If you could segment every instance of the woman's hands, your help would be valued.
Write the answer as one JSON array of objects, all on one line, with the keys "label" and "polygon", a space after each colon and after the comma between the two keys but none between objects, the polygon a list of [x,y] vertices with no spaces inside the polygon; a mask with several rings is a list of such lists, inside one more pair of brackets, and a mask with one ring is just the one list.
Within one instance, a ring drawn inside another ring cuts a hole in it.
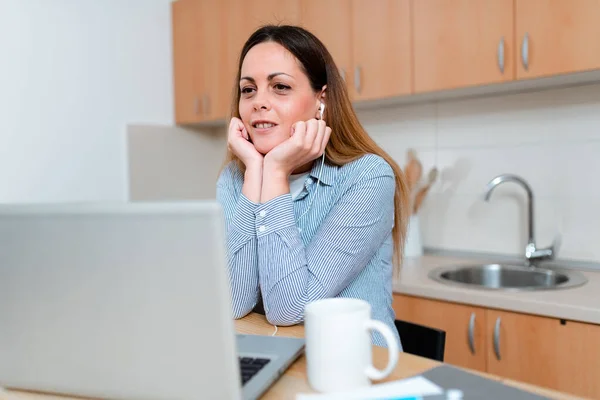
[{"label": "woman's hands", "polygon": [[249,140],[249,135],[243,123],[239,118],[233,117],[230,122],[228,132],[228,148],[243,162],[247,169],[250,168],[260,167],[262,170],[263,157]]},{"label": "woman's hands", "polygon": [[260,198],[263,203],[290,191],[288,177],[294,170],[311,162],[322,155],[325,149],[331,133],[331,128],[327,127],[325,121],[321,120],[312,119],[306,122],[302,121],[295,123],[292,127],[291,137],[274,148],[264,157],[263,170],[263,175],[267,177],[263,181]]},{"label": "woman's hands", "polygon": [[311,119],[305,122],[303,121],[296,122],[292,127],[291,137],[271,150],[264,158],[264,172],[268,173],[269,179],[274,178],[283,177],[287,180],[288,176],[296,169],[314,160],[323,154],[331,133],[331,128],[327,126],[324,120]]},{"label": "woman's hands", "polygon": [[[246,168],[242,193],[251,201],[256,203],[268,201],[278,196],[289,192],[288,176],[295,170],[313,161],[322,155],[328,142],[332,129],[326,125],[325,121],[314,119],[296,122],[292,127],[291,137],[275,147],[264,156],[257,151],[253,144],[249,141],[249,137],[242,121],[234,116],[230,122],[228,133],[228,147],[244,164]],[[262,178],[267,175],[267,179]]]},{"label": "woman's hands", "polygon": [[244,178],[244,183],[242,188],[242,192],[249,201],[256,203],[260,202],[263,174],[263,157],[249,140],[249,135],[245,128],[243,123],[239,118],[233,117],[230,122],[228,133],[228,147],[244,164],[246,168]]}]

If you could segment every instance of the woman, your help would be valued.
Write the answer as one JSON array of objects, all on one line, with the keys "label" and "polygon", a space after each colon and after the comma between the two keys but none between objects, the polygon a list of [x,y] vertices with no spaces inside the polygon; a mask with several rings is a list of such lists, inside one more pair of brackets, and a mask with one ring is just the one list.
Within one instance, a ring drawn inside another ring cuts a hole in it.
[{"label": "woman", "polygon": [[[329,52],[315,36],[302,28],[293,26],[265,26],[253,33],[242,49],[228,135],[228,162],[218,178],[217,197],[225,211],[229,270],[234,318],[240,318],[262,305],[268,321],[275,325],[290,325],[302,322],[304,307],[308,302],[327,297],[351,297],[364,299],[372,305],[372,318],[385,322],[395,332],[393,310],[391,306],[393,262],[399,267],[408,216],[408,197],[403,173],[392,159],[365,132],[354,113],[343,81]],[[385,346],[385,340],[377,332],[372,337],[375,344]]]}]

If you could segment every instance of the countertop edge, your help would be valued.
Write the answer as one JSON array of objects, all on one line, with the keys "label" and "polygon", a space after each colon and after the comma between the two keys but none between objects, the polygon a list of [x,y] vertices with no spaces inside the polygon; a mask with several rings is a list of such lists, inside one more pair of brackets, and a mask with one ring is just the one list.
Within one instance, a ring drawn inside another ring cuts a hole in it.
[{"label": "countertop edge", "polygon": [[558,305],[537,301],[533,299],[514,298],[510,299],[502,298],[501,301],[491,293],[486,293],[476,289],[469,289],[461,291],[456,289],[445,290],[438,287],[419,287],[418,285],[404,284],[395,281],[393,288],[393,293],[451,302],[478,307],[529,314],[538,316],[555,318],[600,325],[600,310],[565,304]]},{"label": "countertop edge", "polygon": [[548,290],[507,292],[509,291],[474,288],[467,288],[455,285],[444,284],[429,277],[430,272],[439,267],[447,267],[494,262],[501,262],[498,258],[480,254],[472,254],[460,252],[428,251],[420,257],[405,259],[399,272],[392,284],[392,293],[408,295],[442,301],[452,302],[465,305],[565,320],[600,325],[600,301],[595,300],[600,292],[600,269],[572,268],[584,276],[588,280],[585,284],[577,287]]}]

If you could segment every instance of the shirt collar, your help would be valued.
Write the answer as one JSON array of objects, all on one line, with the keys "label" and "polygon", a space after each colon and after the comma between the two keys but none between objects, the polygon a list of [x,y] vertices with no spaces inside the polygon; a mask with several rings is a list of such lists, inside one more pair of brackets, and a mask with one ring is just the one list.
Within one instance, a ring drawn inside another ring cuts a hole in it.
[{"label": "shirt collar", "polygon": [[[326,185],[331,186],[335,180],[337,173],[339,167],[328,164],[326,161],[323,165],[323,169],[320,175],[320,182]],[[319,174],[321,167],[322,163],[321,159],[317,159],[313,164],[312,168],[310,172],[310,176],[314,178],[316,182],[319,178]]]}]

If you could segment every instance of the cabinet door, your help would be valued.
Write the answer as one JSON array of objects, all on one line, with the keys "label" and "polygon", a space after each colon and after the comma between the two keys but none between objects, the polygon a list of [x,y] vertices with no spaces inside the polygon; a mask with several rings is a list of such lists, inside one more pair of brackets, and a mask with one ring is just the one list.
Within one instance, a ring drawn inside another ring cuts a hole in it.
[{"label": "cabinet door", "polygon": [[600,398],[600,381],[597,376],[600,369],[600,326],[576,322],[509,312],[487,310],[488,362],[487,371],[492,374],[581,396]]},{"label": "cabinet door", "polygon": [[[243,45],[254,31],[262,25],[271,24],[282,24],[299,25],[301,13],[300,0],[224,0],[227,9],[225,23],[226,29],[226,59],[223,71],[226,77],[226,83],[225,90],[227,95],[225,103],[230,107],[232,91],[239,82],[234,82],[239,64],[239,58]],[[216,37],[214,41],[220,41]]]},{"label": "cabinet door", "polygon": [[326,1],[318,0],[302,0],[302,25],[314,34],[322,41],[329,51],[338,67],[343,78],[348,82],[348,72],[352,67],[352,44],[349,39],[351,35],[351,4],[350,0],[330,0]]},{"label": "cabinet door", "polygon": [[198,97],[201,91],[203,71],[203,65],[200,52],[201,46],[199,33],[197,28],[201,13],[201,5],[199,1],[193,0],[180,0],[172,3],[172,9],[173,51],[175,118],[176,123],[181,124],[193,123],[201,121]]},{"label": "cabinet door", "polygon": [[412,0],[413,18],[415,92],[424,92],[457,88],[475,85],[497,83],[514,79],[514,0]]},{"label": "cabinet door", "polygon": [[458,366],[465,367],[481,371],[486,371],[486,361],[485,310],[482,308],[410,296],[394,294],[393,307],[396,314],[396,318],[402,320],[444,330],[446,335],[444,362]]},{"label": "cabinet door", "polygon": [[219,2],[213,2],[209,0],[179,0],[172,3],[173,54],[174,70],[175,116],[176,123],[183,124],[189,124],[219,119],[224,117],[225,112],[221,106],[223,95],[221,65],[224,59],[224,53],[218,41],[213,40],[215,36],[220,36],[223,10]]},{"label": "cabinet door", "polygon": [[517,78],[529,78],[568,73],[600,68],[600,1],[596,0],[516,0],[516,27],[518,46]]},{"label": "cabinet door", "polygon": [[368,100],[410,94],[412,77],[410,23],[410,0],[352,0],[352,39],[353,53],[352,90],[354,100]]}]

